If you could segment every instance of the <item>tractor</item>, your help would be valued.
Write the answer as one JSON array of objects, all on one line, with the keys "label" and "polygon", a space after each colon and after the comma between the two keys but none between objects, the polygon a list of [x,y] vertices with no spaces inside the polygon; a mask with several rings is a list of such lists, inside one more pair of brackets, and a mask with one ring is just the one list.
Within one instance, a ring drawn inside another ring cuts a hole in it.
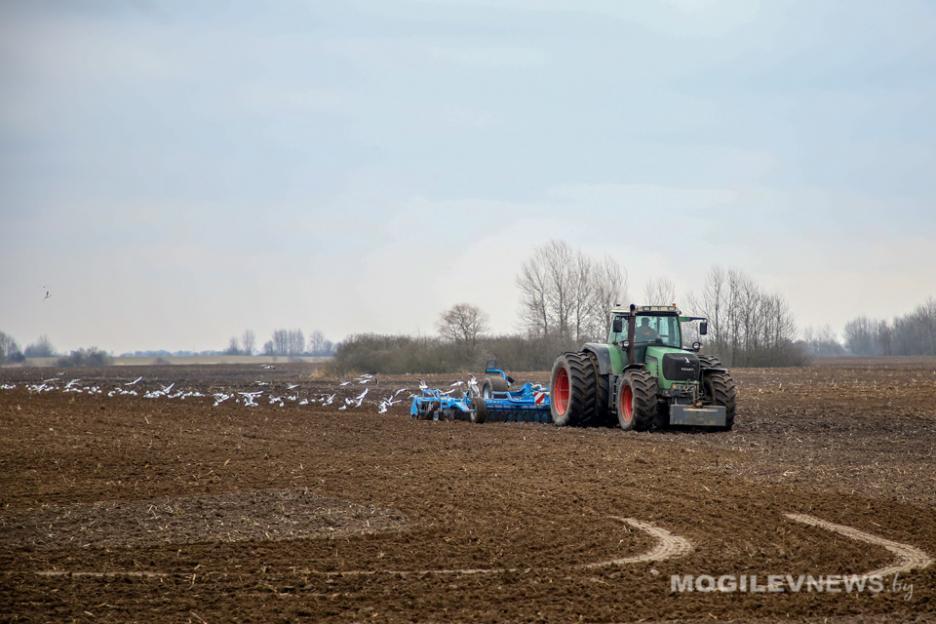
[{"label": "tractor", "polygon": [[676,306],[636,306],[632,304],[628,308],[616,307],[611,310],[611,325],[607,343],[586,343],[580,351],[563,353],[555,361],[551,376],[551,417],[556,425],[596,425],[617,423],[622,429],[638,431],[676,426],[697,427],[727,431],[733,427],[735,416],[736,386],[730,375],[717,358],[700,354],[702,345],[697,340],[688,350],[682,346],[682,324],[700,320],[699,335],[707,335],[707,320],[702,317],[683,316]]}]

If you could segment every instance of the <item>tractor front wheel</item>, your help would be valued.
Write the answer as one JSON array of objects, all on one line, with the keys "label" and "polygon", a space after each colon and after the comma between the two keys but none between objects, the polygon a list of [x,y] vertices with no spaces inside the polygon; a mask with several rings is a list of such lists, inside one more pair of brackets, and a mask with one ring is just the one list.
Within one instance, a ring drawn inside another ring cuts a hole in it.
[{"label": "tractor front wheel", "polygon": [[587,353],[568,352],[559,356],[555,362],[552,370],[550,396],[552,421],[559,426],[588,424],[595,418],[596,408],[598,373]]},{"label": "tractor front wheel", "polygon": [[643,431],[651,427],[657,415],[657,380],[644,369],[632,369],[621,376],[618,382],[617,391],[617,407],[618,421],[621,429]]},{"label": "tractor front wheel", "polygon": [[707,372],[703,378],[703,388],[706,402],[724,407],[726,411],[726,423],[722,430],[730,431],[734,424],[736,408],[736,386],[731,376],[726,372]]}]

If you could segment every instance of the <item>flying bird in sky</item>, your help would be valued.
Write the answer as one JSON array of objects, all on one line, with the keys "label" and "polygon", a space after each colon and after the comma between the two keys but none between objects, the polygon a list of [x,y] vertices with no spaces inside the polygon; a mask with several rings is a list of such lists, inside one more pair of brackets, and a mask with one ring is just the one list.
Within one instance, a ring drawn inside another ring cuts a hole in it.
[{"label": "flying bird in sky", "polygon": [[43,286],[43,291],[44,289],[45,293],[43,300],[44,301],[50,298],[51,296],[50,290],[47,286]]}]

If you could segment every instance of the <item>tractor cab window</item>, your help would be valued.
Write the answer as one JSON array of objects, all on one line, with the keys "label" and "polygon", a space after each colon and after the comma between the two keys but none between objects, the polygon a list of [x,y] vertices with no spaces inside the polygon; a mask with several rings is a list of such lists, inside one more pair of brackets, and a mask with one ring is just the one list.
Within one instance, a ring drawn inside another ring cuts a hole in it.
[{"label": "tractor cab window", "polygon": [[646,316],[638,315],[635,334],[635,345],[642,345],[654,344],[675,347],[682,347],[678,316]]},{"label": "tractor cab window", "polygon": [[[612,326],[609,343],[618,344],[628,339],[628,328],[627,317],[623,315],[619,315],[612,318]],[[620,331],[615,331],[615,326],[620,324]]]}]

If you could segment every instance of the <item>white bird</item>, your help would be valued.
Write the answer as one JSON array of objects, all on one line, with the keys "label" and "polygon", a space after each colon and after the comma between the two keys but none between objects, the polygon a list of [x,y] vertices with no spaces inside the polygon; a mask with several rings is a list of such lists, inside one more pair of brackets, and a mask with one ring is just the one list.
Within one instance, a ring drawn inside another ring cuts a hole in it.
[{"label": "white bird", "polygon": [[450,387],[455,388],[453,387],[458,387],[462,385],[466,382],[462,381],[458,381],[451,384],[450,383]]},{"label": "white bird", "polygon": [[387,412],[387,404],[381,402],[378,407],[378,412],[379,414],[383,414]]},{"label": "white bird", "polygon": [[343,411],[347,409],[347,405],[341,405],[338,409],[339,411]]},{"label": "white bird", "polygon": [[341,387],[343,387],[348,385],[352,382],[350,381],[345,381],[341,383],[338,385]]},{"label": "white bird", "polygon": [[298,384],[287,384],[287,390],[292,390],[298,387]]},{"label": "white bird", "polygon": [[322,406],[327,406],[332,404],[335,398],[336,394],[332,394],[327,396],[323,399]]},{"label": "white bird", "polygon": [[358,403],[359,406],[361,402],[362,402],[364,398],[368,393],[369,388],[365,388],[363,392],[355,398]]},{"label": "white bird", "polygon": [[135,385],[136,384],[142,380],[144,378],[141,376],[130,382],[125,383],[124,385],[129,386]]},{"label": "white bird", "polygon": [[393,396],[395,397],[402,393],[402,392],[406,391],[406,388],[400,388],[395,392]]},{"label": "white bird", "polygon": [[428,386],[424,380],[420,380],[419,384],[419,388],[420,390],[424,390],[428,389]]},{"label": "white bird", "polygon": [[244,405],[247,407],[257,406],[256,400],[261,394],[262,396],[262,391],[256,391],[254,392],[239,392],[238,394],[244,398]]}]

